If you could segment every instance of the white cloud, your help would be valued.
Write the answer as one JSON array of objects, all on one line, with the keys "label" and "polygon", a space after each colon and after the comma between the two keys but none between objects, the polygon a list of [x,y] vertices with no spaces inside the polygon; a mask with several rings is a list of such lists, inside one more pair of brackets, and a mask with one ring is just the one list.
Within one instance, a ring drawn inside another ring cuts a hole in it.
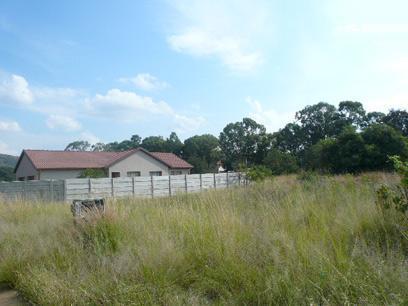
[{"label": "white cloud", "polygon": [[169,85],[165,82],[161,81],[156,77],[148,73],[141,73],[136,75],[136,77],[129,77],[131,78],[123,77],[118,80],[124,83],[130,83],[143,90],[149,91],[163,89],[167,88]]},{"label": "white cloud", "polygon": [[21,131],[21,128],[18,122],[14,121],[0,121],[0,133],[1,131],[12,132],[16,132]]},{"label": "white cloud", "polygon": [[29,87],[28,83],[24,77],[14,74],[9,76],[1,74],[0,77],[0,103],[17,104],[21,104],[25,105],[30,104],[34,101],[34,96],[32,92]]},{"label": "white cloud", "polygon": [[270,2],[259,0],[255,1],[239,0],[219,2],[209,1],[180,1],[172,1],[172,6],[176,12],[175,31],[166,37],[171,48],[176,51],[198,57],[216,57],[227,67],[231,70],[241,72],[247,72],[256,69],[263,61],[261,46],[264,41],[265,35],[272,28],[270,24],[269,8]]},{"label": "white cloud", "polygon": [[95,144],[101,142],[101,140],[96,136],[92,133],[88,131],[85,131],[80,134],[80,139],[83,140],[87,141],[91,144]]},{"label": "white cloud", "polygon": [[66,131],[76,131],[81,129],[81,124],[73,118],[69,117],[70,116],[58,115],[50,115],[46,121],[46,125],[51,129],[62,129]]},{"label": "white cloud", "polygon": [[246,71],[252,70],[262,62],[260,52],[247,52],[243,50],[242,45],[238,39],[227,37],[218,37],[212,33],[207,32],[197,28],[195,29],[187,29],[184,33],[176,35],[172,35],[168,37],[168,41],[171,47],[176,51],[193,55],[194,56],[218,56],[226,66],[233,70]]},{"label": "white cloud", "polygon": [[86,101],[86,107],[88,112],[93,115],[108,118],[116,117],[114,118],[121,122],[133,122],[136,120],[152,120],[155,116],[157,120],[170,120],[180,129],[185,130],[198,128],[205,120],[201,117],[189,117],[178,113],[167,103],[163,101],[154,101],[151,97],[145,96],[141,96],[133,92],[125,91],[118,89],[111,89],[105,94],[107,95],[98,94]]},{"label": "white cloud", "polygon": [[251,108],[249,115],[249,117],[262,124],[265,126],[268,132],[273,132],[277,131],[282,128],[288,123],[292,122],[294,118],[294,112],[278,112],[273,109],[265,109],[261,103],[257,100],[251,97],[247,97],[246,101]]},{"label": "white cloud", "polygon": [[147,113],[154,114],[167,114],[172,112],[171,107],[164,101],[154,102],[151,97],[141,96],[133,92],[125,91],[118,89],[111,89],[104,95],[100,94],[96,94],[94,98],[88,99],[86,103],[87,107],[90,112],[99,114],[104,113],[110,116],[113,114],[118,114],[125,117],[143,116]]},{"label": "white cloud", "polygon": [[12,155],[16,155],[19,153],[15,150],[11,149],[9,145],[5,143],[0,141],[0,153],[5,154]]}]

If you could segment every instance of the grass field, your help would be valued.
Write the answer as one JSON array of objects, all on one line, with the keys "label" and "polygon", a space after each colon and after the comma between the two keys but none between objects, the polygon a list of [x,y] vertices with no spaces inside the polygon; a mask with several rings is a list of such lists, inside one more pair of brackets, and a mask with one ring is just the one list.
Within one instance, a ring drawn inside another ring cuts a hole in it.
[{"label": "grass field", "polygon": [[406,216],[391,210],[382,211],[375,203],[375,191],[380,183],[393,184],[399,179],[389,174],[374,173],[360,176],[312,177],[302,182],[294,176],[285,176],[244,188],[150,200],[124,200],[109,202],[106,217],[75,225],[68,205],[18,203],[12,204],[0,204],[0,283],[10,284],[29,300],[40,305],[75,305],[158,304],[167,305],[238,304],[257,305],[364,304],[387,305],[408,303],[408,224]]}]

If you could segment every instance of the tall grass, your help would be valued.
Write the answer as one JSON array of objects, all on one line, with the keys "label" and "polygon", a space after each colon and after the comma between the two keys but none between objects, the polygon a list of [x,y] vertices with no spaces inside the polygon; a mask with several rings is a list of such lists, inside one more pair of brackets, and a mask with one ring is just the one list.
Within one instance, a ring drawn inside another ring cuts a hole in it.
[{"label": "tall grass", "polygon": [[315,177],[301,182],[293,176],[279,177],[271,181],[240,189],[234,189],[155,200],[119,200],[110,202],[105,217],[75,225],[67,205],[18,203],[0,205],[0,282],[11,284],[32,302],[43,305],[128,304],[163,304],[167,305],[236,304],[306,305],[315,304],[403,304],[408,302],[408,223],[406,217],[395,211],[383,211],[375,205],[375,190],[380,183],[392,184],[397,177],[383,174],[372,174],[363,176]]}]

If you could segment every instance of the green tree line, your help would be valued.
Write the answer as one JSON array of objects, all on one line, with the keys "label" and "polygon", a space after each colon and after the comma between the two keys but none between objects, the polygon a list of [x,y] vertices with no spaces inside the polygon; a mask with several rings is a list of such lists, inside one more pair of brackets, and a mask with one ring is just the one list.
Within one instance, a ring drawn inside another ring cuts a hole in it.
[{"label": "green tree line", "polygon": [[387,156],[398,155],[403,159],[408,158],[408,112],[404,110],[391,110],[386,114],[379,112],[366,112],[361,102],[343,101],[336,106],[323,102],[308,106],[295,113],[295,120],[276,132],[268,133],[263,125],[250,118],[243,118],[242,121],[227,124],[218,137],[208,134],[194,136],[181,141],[174,131],[166,139],[162,136],[150,136],[143,139],[136,134],[129,139],[118,142],[90,144],[85,141],[76,141],[69,144],[65,150],[80,151],[122,151],[140,147],[157,152],[171,152],[185,159],[194,166],[193,172],[198,173],[217,171],[217,161],[222,161],[227,170],[236,170],[242,167],[265,166],[274,174],[293,173],[302,169],[331,173],[354,173],[364,171],[393,169]]}]

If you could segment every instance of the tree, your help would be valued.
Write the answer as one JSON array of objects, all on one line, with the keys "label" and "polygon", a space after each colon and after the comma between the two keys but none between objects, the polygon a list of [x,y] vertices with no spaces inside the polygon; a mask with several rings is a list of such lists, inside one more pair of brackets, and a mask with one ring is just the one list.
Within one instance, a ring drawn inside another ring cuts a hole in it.
[{"label": "tree", "polygon": [[330,163],[330,168],[331,172],[336,173],[356,173],[364,170],[364,162],[366,155],[366,148],[365,143],[361,135],[356,132],[355,128],[348,126],[343,131],[332,144],[327,153],[328,159]]},{"label": "tree", "polygon": [[332,149],[336,141],[334,138],[326,138],[328,139],[323,139],[306,150],[304,156],[304,168],[308,170],[324,172],[330,172],[332,167],[332,162],[331,155],[333,150]]},{"label": "tree", "polygon": [[13,170],[13,168],[11,167],[4,166],[0,166],[0,181],[11,181],[15,180],[15,176]]},{"label": "tree", "polygon": [[290,153],[294,155],[298,155],[304,148],[304,140],[303,131],[301,127],[297,124],[293,123],[289,123],[282,129],[277,132],[273,135],[274,144],[279,151]]},{"label": "tree", "polygon": [[183,148],[183,144],[180,140],[175,132],[171,132],[170,136],[166,139],[165,150],[167,152],[171,152],[175,154],[180,156],[182,153]]},{"label": "tree", "polygon": [[135,134],[136,135],[132,135],[130,141],[131,139],[131,141],[135,147],[136,147],[140,146],[142,139],[139,135]]},{"label": "tree", "polygon": [[369,127],[362,132],[362,136],[367,146],[367,154],[365,160],[367,170],[375,170],[392,169],[392,165],[389,161],[389,156],[397,155],[404,159],[408,157],[408,150],[407,139],[405,138],[393,128],[385,124],[377,124]]},{"label": "tree", "polygon": [[220,146],[226,157],[228,163],[235,167],[241,163],[247,166],[247,165],[262,161],[267,150],[270,145],[269,141],[271,140],[270,135],[266,135],[266,130],[264,126],[249,118],[243,118],[242,122],[231,123],[226,126],[221,133],[219,138]]},{"label": "tree", "polygon": [[338,118],[338,115],[334,106],[330,104],[323,102],[310,106],[308,106],[296,113],[295,119],[300,123],[300,125],[302,132],[301,132],[304,147],[308,147],[316,143],[320,140],[336,135],[342,127],[337,126],[335,123]]},{"label": "tree", "polygon": [[166,152],[166,148],[167,148],[166,144],[166,140],[161,136],[151,136],[144,138],[140,146],[147,150],[153,152]]},{"label": "tree", "polygon": [[89,151],[89,150],[91,147],[90,143],[87,141],[79,140],[81,141],[76,141],[69,143],[65,149],[65,151]]},{"label": "tree", "polygon": [[351,125],[359,129],[364,125],[364,123],[366,112],[363,107],[362,103],[358,102],[348,101],[344,101],[339,103],[338,113],[340,122],[337,125],[338,128],[342,128],[342,126]]},{"label": "tree", "polygon": [[295,156],[287,152],[283,152],[275,148],[269,150],[265,158],[264,159],[263,164],[271,170],[274,175],[288,174],[297,172],[299,168],[297,160]]},{"label": "tree", "polygon": [[92,144],[91,150],[95,152],[99,152],[108,151],[108,145],[106,145],[103,143],[97,143],[93,145]]},{"label": "tree", "polygon": [[216,169],[217,163],[222,157],[222,153],[219,147],[219,141],[215,136],[208,134],[198,135],[189,138],[185,140],[183,150],[183,157],[190,163],[194,166],[192,171],[196,173],[214,172]]},{"label": "tree", "polygon": [[402,133],[405,137],[408,137],[408,112],[404,110],[390,110],[390,112],[383,118],[383,122],[388,125],[391,126]]},{"label": "tree", "polygon": [[365,128],[374,124],[384,123],[383,122],[383,120],[385,116],[385,114],[381,112],[371,112],[367,113],[364,119],[363,127]]}]

